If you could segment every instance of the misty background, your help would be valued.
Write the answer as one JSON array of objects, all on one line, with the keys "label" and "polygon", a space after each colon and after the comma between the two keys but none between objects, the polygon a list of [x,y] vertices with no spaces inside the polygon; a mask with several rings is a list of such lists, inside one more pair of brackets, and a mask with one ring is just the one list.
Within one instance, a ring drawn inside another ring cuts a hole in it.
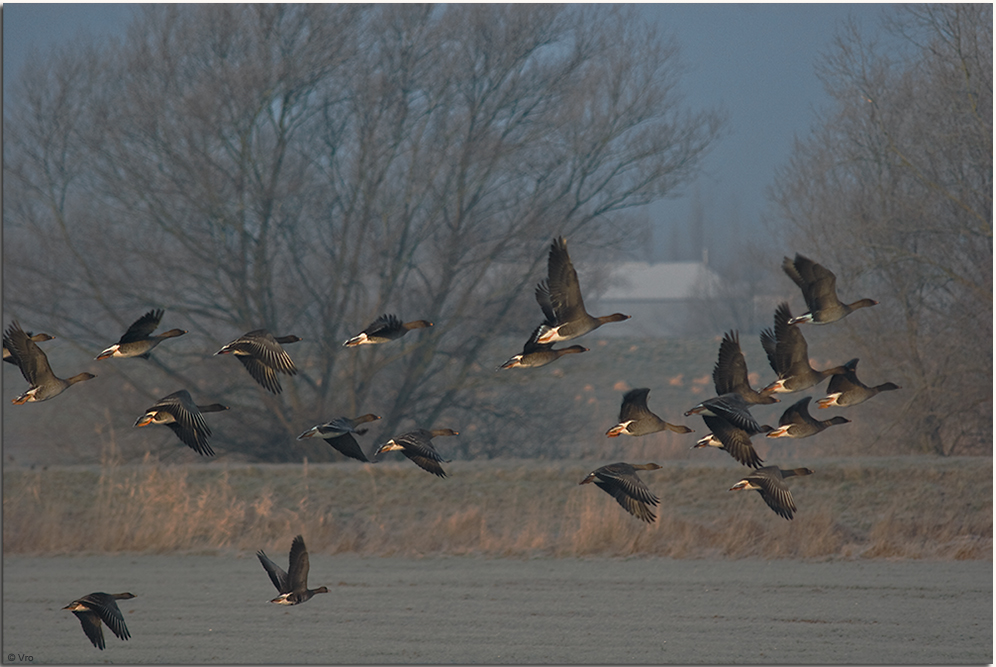
[{"label": "misty background", "polygon": [[[780,300],[803,312],[802,296],[780,269],[782,256],[802,252],[836,272],[842,301],[871,296],[882,304],[831,326],[804,328],[814,366],[823,368],[861,357],[859,375],[868,385],[892,380],[904,388],[847,411],[850,431],[823,433],[807,452],[992,454],[991,9],[983,6],[725,5],[502,7],[149,7],[6,4],[4,10],[4,321],[58,336],[43,347],[61,378],[87,369],[100,377],[47,403],[3,408],[5,462],[21,464],[134,460],[150,452],[175,462],[199,459],[166,431],[130,426],[158,397],[186,387],[198,403],[223,402],[234,409],[209,419],[219,460],[336,460],[330,447],[294,441],[296,434],[340,414],[380,413],[364,448],[414,426],[458,428],[462,436],[445,445],[447,458],[630,456],[634,442],[605,442],[626,388],[651,386],[650,408],[671,422],[712,391],[710,373],[723,331],[738,328],[755,388],[774,379],[756,339]],[[565,234],[590,312],[634,315],[579,340],[592,351],[541,369],[495,373],[541,320],[531,290],[544,277],[549,241]],[[305,338],[288,349],[302,371],[278,397],[264,393],[233,359],[209,357],[223,344],[259,326]],[[167,309],[160,330],[179,327],[191,332],[156,349],[151,360],[92,361],[136,319],[155,306]],[[345,350],[340,343],[383,312],[436,321],[433,329],[375,349]],[[647,438],[667,456],[688,456],[689,443],[657,434]],[[4,371],[4,396],[23,391],[23,379],[12,366]],[[774,458],[794,458],[796,447],[759,442]],[[756,415],[772,425],[795,396]],[[667,280],[633,278],[670,266]]]}]

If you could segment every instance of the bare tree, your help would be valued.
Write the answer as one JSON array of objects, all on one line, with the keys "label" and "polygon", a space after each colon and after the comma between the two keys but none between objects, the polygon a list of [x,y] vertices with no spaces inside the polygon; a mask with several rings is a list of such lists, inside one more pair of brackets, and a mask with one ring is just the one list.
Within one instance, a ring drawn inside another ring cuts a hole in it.
[{"label": "bare tree", "polygon": [[[153,355],[157,375],[252,410],[253,418],[232,426],[226,437],[247,455],[263,459],[295,458],[280,442],[335,414],[379,413],[379,433],[449,421],[464,431],[491,387],[494,360],[484,356],[497,331],[519,330],[524,341],[539,313],[513,327],[509,315],[523,312],[545,267],[545,248],[554,234],[566,234],[579,252],[621,239],[626,230],[616,213],[666,196],[690,177],[721,126],[718,114],[684,109],[676,87],[681,71],[676,47],[646,28],[628,11],[596,6],[215,5],[145,7],[121,46],[65,49],[22,81],[22,93],[3,121],[9,137],[4,154],[6,310],[94,348],[148,305],[161,306],[192,331],[172,355]],[[209,353],[243,332],[260,327],[305,338],[290,351],[301,371],[276,398]],[[385,311],[436,325],[393,344],[343,350],[341,342]],[[153,398],[146,368],[117,366],[113,372]]]},{"label": "bare tree", "polygon": [[899,450],[909,449],[944,454],[956,452],[992,452],[992,5],[914,5],[893,10],[886,25],[887,46],[864,39],[852,26],[843,33],[819,72],[835,102],[811,137],[798,143],[789,166],[781,173],[775,195],[782,215],[793,230],[796,247],[836,270],[839,287],[855,297],[873,295],[882,305],[847,320],[848,347],[871,362],[868,373],[886,374],[905,388],[891,400],[906,401],[882,433]]}]

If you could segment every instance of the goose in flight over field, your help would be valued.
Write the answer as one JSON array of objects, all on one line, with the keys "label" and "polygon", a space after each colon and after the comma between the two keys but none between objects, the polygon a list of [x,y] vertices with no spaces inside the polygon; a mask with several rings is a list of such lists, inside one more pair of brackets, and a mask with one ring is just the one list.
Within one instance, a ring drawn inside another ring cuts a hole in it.
[{"label": "goose in flight over field", "polygon": [[833,273],[821,265],[797,253],[794,260],[785,257],[782,266],[784,271],[802,291],[808,310],[802,315],[791,319],[788,324],[794,324],[811,322],[815,324],[825,324],[838,321],[857,309],[878,305],[877,301],[867,298],[848,304],[840,302],[837,296],[835,283],[837,279]]},{"label": "goose in flight over field", "polygon": [[808,345],[798,326],[790,323],[792,317],[787,303],[782,302],[776,309],[773,329],[765,329],[760,336],[762,346],[768,357],[771,368],[776,372],[778,379],[763,389],[762,394],[773,393],[791,393],[805,390],[818,384],[831,375],[846,373],[845,366],[837,366],[820,372],[811,367],[808,354]]},{"label": "goose in flight over field", "polygon": [[534,330],[530,337],[524,345],[522,353],[515,355],[495,370],[511,368],[534,368],[546,365],[565,355],[585,352],[589,349],[578,345],[574,345],[560,349],[553,349],[553,343],[543,344],[536,342],[543,325]]},{"label": "goose in flight over field", "polygon": [[665,421],[649,410],[646,404],[650,388],[637,388],[629,391],[625,394],[621,405],[618,424],[609,429],[605,434],[609,437],[616,437],[620,435],[641,436],[665,430],[669,430],[678,433],[690,433],[694,431],[683,425],[675,425]]},{"label": "goose in flight over field", "polygon": [[840,416],[836,416],[828,420],[815,420],[808,411],[808,405],[812,397],[807,396],[788,407],[779,419],[779,427],[767,433],[767,437],[772,438],[786,437],[793,438],[802,438],[809,437],[821,432],[830,426],[850,423],[850,420]]},{"label": "goose in flight over field", "polygon": [[[13,356],[10,350],[7,346],[6,338],[4,338],[2,350],[2,360],[13,365],[17,366],[17,362]],[[45,333],[33,334],[30,332],[26,332],[26,334],[30,340],[36,343],[52,340],[56,337]]]},{"label": "goose in flight over field", "polygon": [[593,317],[585,309],[577,274],[569,257],[565,237],[558,237],[553,240],[548,256],[548,278],[537,286],[535,295],[546,319],[540,330],[537,343],[544,344],[573,339],[594,330],[605,323],[623,321],[631,317],[620,313],[605,316]]},{"label": "goose in flight over field", "polygon": [[101,622],[105,623],[120,640],[128,640],[130,635],[122,614],[115,601],[131,599],[137,597],[129,592],[114,594],[95,592],[72,602],[62,609],[72,611],[80,621],[83,630],[94,646],[101,650],[106,648]]},{"label": "goose in flight over field", "polygon": [[761,468],[763,461],[754,448],[751,441],[751,436],[771,431],[773,427],[766,425],[761,425],[758,430],[746,429],[736,426],[722,417],[703,414],[703,419],[707,427],[711,430],[709,434],[697,441],[693,448],[700,448],[709,446],[718,448],[728,453],[737,461],[743,465],[753,468]]},{"label": "goose in flight over field", "polygon": [[433,437],[442,436],[457,436],[458,432],[448,428],[429,430],[419,428],[396,437],[388,441],[375,452],[375,456],[391,451],[399,451],[421,468],[440,477],[446,478],[446,474],[439,463],[451,461],[442,458],[433,445],[431,441]]},{"label": "goose in flight over field", "polygon": [[685,417],[694,414],[721,418],[733,425],[755,434],[761,432],[761,428],[749,411],[750,406],[741,394],[731,392],[705,400],[685,412]]},{"label": "goose in flight over field", "polygon": [[20,370],[22,375],[29,384],[29,389],[11,401],[18,405],[28,402],[38,402],[48,400],[60,394],[76,383],[97,377],[87,371],[66,379],[58,378],[51,369],[46,355],[38,346],[21,328],[15,320],[8,328],[3,337],[3,344]]},{"label": "goose in flight over field", "polygon": [[797,509],[790,491],[783,480],[788,477],[810,475],[814,471],[808,468],[781,469],[776,466],[769,466],[755,470],[728,490],[737,490],[752,489],[758,491],[765,502],[774,512],[788,520],[792,519],[794,513]]},{"label": "goose in flight over field", "polygon": [[716,364],[713,370],[713,379],[717,395],[732,393],[740,394],[748,404],[769,404],[779,402],[776,397],[758,392],[751,387],[748,378],[748,371],[744,356],[740,346],[738,332],[730,331],[725,333],[721,343]]},{"label": "goose in flight over field", "polygon": [[283,605],[295,605],[303,603],[311,599],[315,594],[328,593],[328,589],[325,585],[315,589],[308,589],[307,582],[310,567],[309,556],[302,536],[298,535],[293,539],[290,551],[288,572],[284,572],[281,568],[268,558],[262,550],[257,552],[257,557],[280,594],[277,598],[270,600],[271,603]]},{"label": "goose in flight over field", "polygon": [[892,382],[888,382],[872,387],[865,386],[856,376],[856,368],[859,360],[855,358],[844,365],[846,372],[831,378],[828,388],[828,395],[818,401],[819,408],[828,408],[833,406],[846,407],[856,405],[865,401],[884,391],[898,390],[902,388]]},{"label": "goose in flight over field", "polygon": [[227,410],[229,407],[219,404],[195,405],[191,396],[186,390],[180,390],[162,398],[134,423],[134,427],[142,427],[151,424],[158,424],[168,426],[182,442],[199,454],[212,457],[214,453],[208,442],[211,432],[201,413],[217,412]]},{"label": "goose in flight over field", "polygon": [[288,353],[280,345],[298,342],[302,339],[294,335],[275,337],[265,329],[258,329],[247,333],[222,347],[215,355],[232,354],[242,363],[254,380],[270,392],[277,394],[283,392],[277,376],[277,372],[293,375],[297,375],[297,369]]},{"label": "goose in flight over field", "polygon": [[399,339],[411,330],[432,327],[433,323],[426,320],[417,320],[403,323],[398,317],[392,314],[383,314],[360,333],[344,342],[342,346],[351,347],[367,344],[380,344]]},{"label": "goose in flight over field", "polygon": [[366,433],[368,429],[356,427],[361,424],[381,419],[378,415],[370,413],[352,419],[345,417],[337,417],[323,424],[314,426],[297,437],[298,440],[309,438],[322,438],[332,447],[345,456],[365,462],[370,462],[358,443],[353,434],[361,435]]},{"label": "goose in flight over field", "polygon": [[133,323],[121,337],[117,343],[106,349],[97,356],[96,361],[112,357],[118,358],[139,357],[148,359],[152,349],[164,340],[185,335],[187,331],[180,329],[172,329],[153,336],[152,333],[159,325],[165,310],[160,309],[149,311]]},{"label": "goose in flight over field", "polygon": [[601,489],[610,495],[628,512],[639,519],[651,524],[657,519],[652,508],[659,504],[659,498],[653,494],[637,474],[636,470],[656,470],[662,467],[656,463],[634,464],[619,462],[600,467],[588,474],[578,485],[594,482]]}]

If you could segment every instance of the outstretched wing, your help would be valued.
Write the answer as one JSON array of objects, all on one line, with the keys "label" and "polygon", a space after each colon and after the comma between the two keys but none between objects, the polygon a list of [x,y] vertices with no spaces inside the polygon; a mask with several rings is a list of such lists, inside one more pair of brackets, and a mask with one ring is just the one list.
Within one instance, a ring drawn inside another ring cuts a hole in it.
[{"label": "outstretched wing", "polygon": [[132,324],[118,342],[118,346],[128,343],[148,338],[159,325],[164,312],[162,309],[150,311],[141,317]]},{"label": "outstretched wing", "polygon": [[280,594],[291,592],[288,583],[288,575],[279,566],[266,556],[262,550],[258,550],[256,555],[269,576],[272,582]]}]

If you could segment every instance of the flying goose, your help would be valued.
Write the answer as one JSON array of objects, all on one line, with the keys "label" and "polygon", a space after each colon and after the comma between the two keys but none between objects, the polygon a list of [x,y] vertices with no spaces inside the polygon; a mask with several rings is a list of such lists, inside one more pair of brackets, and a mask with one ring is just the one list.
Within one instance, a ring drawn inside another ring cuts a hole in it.
[{"label": "flying goose", "polygon": [[621,405],[618,424],[609,429],[605,434],[609,437],[617,437],[621,435],[641,436],[665,430],[669,430],[678,433],[690,433],[694,431],[683,425],[676,425],[668,423],[649,410],[647,406],[647,400],[650,388],[638,388],[628,391],[624,396]]},{"label": "flying goose", "polygon": [[275,337],[265,329],[258,329],[247,333],[222,347],[215,355],[232,354],[242,363],[254,380],[270,392],[277,394],[282,393],[282,388],[276,375],[278,371],[292,376],[298,373],[293,361],[280,345],[298,342],[302,339],[294,335]]},{"label": "flying goose", "polygon": [[634,464],[619,462],[600,467],[588,474],[578,485],[594,482],[597,486],[610,495],[630,514],[648,523],[654,522],[656,518],[652,508],[659,504],[659,498],[653,494],[637,474],[636,470],[656,470],[662,467],[656,463]]},{"label": "flying goose", "polygon": [[812,436],[833,425],[850,423],[850,420],[840,416],[836,416],[828,420],[817,420],[810,415],[808,408],[811,397],[807,396],[788,407],[779,419],[779,427],[767,433],[767,437],[772,438],[786,437],[795,438],[803,438]]},{"label": "flying goose", "polygon": [[548,278],[537,286],[535,295],[546,319],[541,328],[536,342],[545,344],[572,339],[588,333],[606,323],[626,320],[631,317],[620,313],[605,316],[593,317],[585,310],[578,278],[568,253],[565,237],[558,237],[553,240],[548,257]]},{"label": "flying goose", "polygon": [[737,490],[752,489],[758,491],[765,502],[776,514],[790,520],[797,509],[789,489],[783,480],[788,477],[810,475],[814,471],[808,468],[781,469],[776,466],[768,466],[755,470],[735,484],[729,490]]},{"label": "flying goose", "polygon": [[770,384],[762,390],[762,394],[771,393],[789,393],[802,391],[818,384],[831,375],[846,373],[845,367],[837,366],[820,372],[812,368],[809,361],[808,346],[798,326],[790,323],[792,317],[787,303],[782,302],[776,309],[773,329],[765,329],[760,336],[762,346],[768,357],[771,366],[778,376],[778,380]]},{"label": "flying goose", "polygon": [[52,371],[46,355],[38,346],[21,328],[15,320],[8,328],[3,337],[4,347],[10,351],[11,357],[19,368],[29,387],[25,392],[13,399],[12,403],[19,405],[28,402],[39,402],[51,399],[60,394],[74,384],[97,377],[91,373],[83,372],[66,379],[58,378]]},{"label": "flying goose", "polygon": [[62,609],[72,611],[80,621],[83,630],[94,646],[101,650],[105,649],[106,644],[103,635],[101,622],[105,623],[120,640],[128,640],[130,635],[122,614],[117,605],[116,600],[134,599],[136,596],[128,592],[115,594],[109,594],[101,592],[95,592],[72,602]]},{"label": "flying goose", "polygon": [[298,535],[293,539],[289,559],[289,569],[286,573],[260,550],[256,553],[258,558],[280,595],[269,602],[282,605],[295,605],[303,603],[309,600],[316,594],[330,592],[326,586],[322,586],[316,589],[308,589],[307,582],[310,567],[309,556],[302,536]]},{"label": "flying goose", "polygon": [[811,322],[815,324],[825,324],[838,321],[857,309],[877,305],[877,301],[867,298],[848,304],[840,302],[837,296],[835,284],[836,278],[833,273],[821,265],[797,253],[794,260],[785,257],[782,266],[784,271],[802,291],[808,310],[802,315],[791,319],[788,324],[794,324]]},{"label": "flying goose", "polygon": [[100,360],[112,357],[119,358],[140,357],[148,359],[152,349],[164,340],[184,335],[187,331],[180,329],[172,329],[157,335],[151,334],[159,325],[165,310],[159,309],[149,311],[133,323],[121,337],[117,343],[104,350],[95,359]]},{"label": "flying goose", "polygon": [[228,407],[220,404],[195,405],[189,392],[182,389],[160,399],[135,422],[134,427],[141,427],[151,424],[158,424],[168,426],[182,442],[199,454],[212,457],[214,453],[208,442],[208,438],[212,433],[201,414],[228,410]]},{"label": "flying goose", "polygon": [[433,437],[442,436],[457,436],[458,432],[448,428],[429,430],[419,428],[396,437],[390,440],[379,448],[375,453],[375,457],[387,451],[399,451],[421,468],[440,477],[446,477],[446,473],[439,464],[450,460],[443,459],[433,445],[431,441]]},{"label": "flying goose", "polygon": [[426,320],[417,320],[403,323],[397,316],[390,314],[384,314],[379,317],[359,334],[342,343],[344,347],[352,347],[367,344],[381,344],[401,338],[409,331],[415,329],[432,327],[433,323]]},{"label": "flying goose", "polygon": [[322,438],[332,447],[343,455],[365,462],[370,462],[352,434],[362,435],[368,431],[364,428],[360,429],[356,428],[361,424],[381,419],[378,415],[369,413],[352,419],[345,417],[337,417],[323,424],[314,426],[297,437],[298,440],[309,438]]}]

